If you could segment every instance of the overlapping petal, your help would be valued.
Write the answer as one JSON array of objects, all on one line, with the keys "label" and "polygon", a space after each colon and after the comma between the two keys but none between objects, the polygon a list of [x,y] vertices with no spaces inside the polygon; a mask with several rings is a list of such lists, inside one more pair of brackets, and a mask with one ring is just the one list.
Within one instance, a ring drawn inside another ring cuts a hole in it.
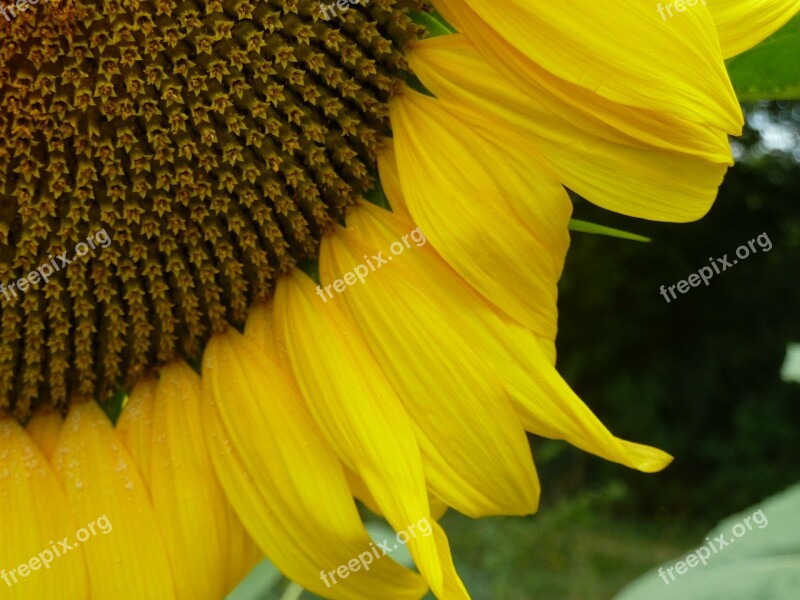
[{"label": "overlapping petal", "polygon": [[800,0],[709,0],[708,7],[719,35],[723,56],[727,58],[737,55],[756,45],[780,28],[800,10]]},{"label": "overlapping petal", "polygon": [[[473,346],[448,316],[445,303],[424,285],[418,274],[420,244],[411,242],[403,254],[391,257],[395,260],[328,301],[342,305],[363,334],[413,421],[424,460],[427,479],[433,493],[458,511],[474,517],[496,514],[530,514],[537,509],[539,488],[527,440],[502,387],[486,369],[481,349]],[[348,226],[323,239],[320,255],[320,274],[323,286],[330,284],[363,262],[363,255],[373,255],[406,237],[414,225],[382,209],[367,204],[351,209],[347,217]],[[432,291],[450,296],[454,290],[436,288]]]},{"label": "overlapping petal", "polygon": [[[328,441],[344,463],[361,477],[386,518],[396,531],[404,530],[421,519],[431,519],[422,462],[412,422],[392,387],[363,340],[338,307],[331,303],[323,304],[317,295],[312,281],[298,270],[279,281],[275,296],[275,334],[279,351],[285,355],[314,418]],[[444,574],[440,548],[431,536],[409,539],[408,547],[418,567],[435,594],[441,598],[466,598],[467,594],[460,583],[455,590],[446,584],[458,581],[456,574]]]},{"label": "overlapping petal", "polygon": [[526,95],[491,66],[465,36],[456,34],[418,42],[409,51],[409,63],[426,86],[438,97],[452,102],[453,109],[460,119],[476,127],[492,127],[497,123],[525,133],[563,184],[598,205],[628,215],[664,221],[689,221],[702,217],[712,205],[723,176],[731,162],[729,145],[725,136],[719,131],[717,142],[719,153],[714,160],[700,152],[687,152],[650,145],[623,134],[567,105],[543,87]]},{"label": "overlapping petal", "polygon": [[[647,472],[661,470],[672,458],[662,451],[616,438],[566,384],[546,356],[538,339],[531,332],[490,307],[470,286],[447,266],[428,244],[406,252],[383,271],[374,273],[374,280],[365,280],[364,287],[374,284],[385,286],[385,298],[395,295],[401,298],[409,294],[401,289],[407,285],[426,295],[429,301],[419,303],[419,311],[429,310],[430,305],[440,307],[435,313],[474,348],[479,348],[485,369],[494,374],[497,385],[506,391],[523,426],[530,432],[550,438],[563,439],[580,448],[611,461]],[[348,223],[352,227],[375,229],[376,223],[365,216],[379,209],[356,209]],[[394,220],[383,216],[381,228]],[[431,325],[435,331],[443,331],[442,326]],[[375,310],[374,307],[362,306],[361,310]],[[350,288],[343,293],[348,294],[354,290]],[[443,343],[442,348],[453,347]]]},{"label": "overlapping petal", "polygon": [[97,532],[82,545],[90,575],[90,598],[157,598],[167,600],[176,599],[170,567],[147,490],[135,464],[125,449],[107,417],[94,402],[72,404],[53,455],[53,466],[65,492],[75,522],[82,527],[103,518],[111,526],[107,532]]},{"label": "overlapping petal", "polygon": [[27,433],[12,418],[0,417],[0,495],[3,512],[3,529],[0,538],[0,587],[3,599],[24,600],[44,598],[62,598],[66,600],[85,600],[88,596],[88,582],[83,550],[79,547],[62,554],[61,540],[74,540],[76,526],[66,498],[48,461]]},{"label": "overlapping petal", "polygon": [[151,485],[153,438],[153,414],[156,402],[155,398],[157,382],[153,376],[148,376],[141,379],[133,389],[116,424],[117,433],[128,451],[138,466],[142,477],[149,489]]},{"label": "overlapping petal", "polygon": [[340,463],[320,432],[298,392],[279,367],[250,338],[232,331],[211,339],[203,360],[204,416],[211,440],[212,456],[220,481],[245,526],[269,558],[288,576],[313,592],[330,598],[367,600],[375,597],[419,599],[427,588],[419,576],[403,568],[389,558],[374,561],[369,571],[354,572],[339,580],[336,568],[371,550],[370,539],[362,524]]},{"label": "overlapping petal", "polygon": [[31,437],[47,459],[51,461],[53,453],[58,442],[58,438],[63,424],[63,418],[59,413],[53,410],[46,409],[36,412],[26,426],[27,433]]},{"label": "overlapping petal", "polygon": [[231,589],[231,581],[243,577],[255,564],[258,553],[252,541],[244,533],[217,480],[208,450],[201,415],[201,378],[184,362],[173,362],[161,370],[153,400],[152,418],[150,491],[155,512],[170,561],[178,600],[217,600],[226,596]]},{"label": "overlapping petal", "polygon": [[490,132],[488,127],[478,134],[454,114],[450,103],[407,90],[390,104],[399,177],[409,212],[436,249],[461,276],[510,316],[532,330],[545,341],[555,340],[557,324],[557,286],[569,241],[568,226],[572,205],[565,191],[541,162],[529,158],[537,153],[525,139],[499,124]]},{"label": "overlapping petal", "polygon": [[[740,134],[743,118],[725,69],[713,21],[706,8],[699,4],[666,23],[658,13],[656,4],[648,0],[608,0],[604,2],[589,2],[585,0],[564,0],[560,2],[534,3],[527,0],[505,0],[489,3],[478,0],[437,0],[435,4],[443,6],[447,14],[455,14],[463,31],[486,51],[490,59],[503,66],[514,80],[528,84],[544,70],[562,80],[616,104],[646,111],[674,115],[679,119],[721,129],[733,134]],[[491,47],[498,35],[502,46]]]}]

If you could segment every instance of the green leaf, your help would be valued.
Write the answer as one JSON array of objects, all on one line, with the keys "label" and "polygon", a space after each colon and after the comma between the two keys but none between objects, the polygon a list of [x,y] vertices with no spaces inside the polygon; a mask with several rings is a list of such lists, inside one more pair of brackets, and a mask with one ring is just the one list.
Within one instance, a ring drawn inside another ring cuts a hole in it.
[{"label": "green leaf", "polygon": [[573,231],[619,238],[633,241],[644,242],[650,242],[651,239],[640,235],[601,225],[585,221],[575,219],[571,219],[569,225],[569,229]]},{"label": "green leaf", "polygon": [[[615,600],[723,600],[796,600],[800,582],[800,486],[796,485],[787,491],[723,521],[702,540],[698,540],[698,546],[669,562],[639,578],[621,592]],[[689,567],[686,560],[701,548],[705,548],[710,557]],[[678,561],[684,562],[684,573],[678,574],[675,566]],[[724,534],[724,547],[717,539]],[[674,581],[668,571],[671,567]]]},{"label": "green leaf", "polygon": [[376,183],[374,188],[368,191],[365,195],[366,200],[378,206],[387,210],[392,210],[376,172],[374,179]]},{"label": "green leaf", "polygon": [[727,64],[729,74],[738,98],[743,101],[800,99],[800,23],[800,15],[797,15],[781,29],[752,49],[729,60]]},{"label": "green leaf", "polygon": [[118,390],[110,401],[101,405],[112,423],[116,424],[122,411],[123,405],[127,396],[126,390]]},{"label": "green leaf", "polygon": [[437,37],[443,35],[448,35],[457,31],[437,12],[432,13],[419,11],[413,11],[410,14],[412,20],[419,25],[425,27],[428,32],[430,37]]}]

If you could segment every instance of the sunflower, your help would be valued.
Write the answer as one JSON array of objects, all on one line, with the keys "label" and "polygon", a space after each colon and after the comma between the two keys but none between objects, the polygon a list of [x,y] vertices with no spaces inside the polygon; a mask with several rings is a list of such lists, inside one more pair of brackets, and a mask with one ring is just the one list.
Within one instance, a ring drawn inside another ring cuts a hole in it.
[{"label": "sunflower", "polygon": [[[694,220],[708,210],[731,157],[726,135],[739,133],[742,120],[722,59],[757,43],[798,11],[798,1],[718,1],[664,25],[649,2],[560,2],[434,0],[435,8],[414,0],[379,0],[323,5],[311,0],[109,0],[52,0],[38,5],[19,2],[0,17],[0,435],[0,493],[7,511],[0,533],[0,589],[10,598],[222,599],[264,555],[302,587],[327,598],[420,598],[430,588],[438,598],[469,598],[453,566],[446,536],[435,520],[449,507],[472,517],[531,514],[537,510],[540,487],[525,432],[567,441],[588,452],[647,473],[661,470],[671,458],[659,450],[614,437],[554,370],[558,283],[569,242],[569,188],[602,206],[631,215],[674,221]],[[340,570],[373,549],[355,498],[402,532],[427,523],[424,535],[405,535],[417,572],[383,556]],[[120,418],[111,420],[117,390],[128,390]]]}]

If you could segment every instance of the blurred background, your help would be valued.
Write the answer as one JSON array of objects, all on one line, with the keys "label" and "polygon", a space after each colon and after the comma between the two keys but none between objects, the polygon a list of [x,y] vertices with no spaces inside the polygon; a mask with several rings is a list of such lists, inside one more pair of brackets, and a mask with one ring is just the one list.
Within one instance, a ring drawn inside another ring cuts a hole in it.
[{"label": "blurred background", "polygon": [[[748,125],[744,136],[733,142],[737,165],[728,172],[716,202],[706,218],[694,224],[658,224],[622,217],[577,199],[574,217],[647,236],[653,241],[641,243],[575,232],[560,289],[559,371],[616,436],[662,448],[676,459],[663,473],[646,475],[596,458],[560,442],[532,439],[543,490],[541,512],[527,519],[496,518],[473,521],[450,513],[444,519],[459,572],[475,600],[600,600],[613,597],[625,584],[666,560],[676,560],[698,546],[718,521],[800,481],[800,383],[780,378],[789,344],[800,343],[800,103],[763,103],[746,106]],[[710,257],[734,256],[737,247],[765,232],[774,245],[768,253],[760,250],[710,281],[667,303],[659,291],[660,285],[672,286],[707,264]]]}]

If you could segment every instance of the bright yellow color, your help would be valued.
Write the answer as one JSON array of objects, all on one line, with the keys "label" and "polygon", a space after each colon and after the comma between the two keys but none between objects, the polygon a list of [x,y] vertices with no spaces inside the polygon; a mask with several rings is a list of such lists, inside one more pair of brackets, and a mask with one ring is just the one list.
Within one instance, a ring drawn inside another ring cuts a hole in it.
[{"label": "bright yellow color", "polygon": [[[713,21],[704,7],[696,7],[665,23],[650,0],[606,0],[600,3],[581,0],[561,0],[557,2],[532,2],[528,0],[501,0],[489,3],[482,0],[436,0],[434,4],[443,6],[448,14],[457,14],[461,29],[495,61],[506,68],[515,81],[527,86],[543,70],[612,103],[648,112],[673,115],[678,119],[724,130],[735,135],[742,133],[743,117],[723,63]],[[500,46],[493,46],[497,34],[503,39]]]},{"label": "bright yellow color", "polygon": [[396,154],[394,148],[394,144],[391,139],[385,138],[382,142],[381,148],[377,159],[381,186],[388,200],[393,212],[403,215],[407,220],[411,220],[411,218],[404,200],[400,178],[396,164]]},{"label": "bright yellow color", "polygon": [[[463,34],[435,38],[414,44],[408,55],[413,70],[437,97],[450,101],[458,121],[479,127],[509,127],[527,136],[539,152],[528,161],[544,160],[564,185],[596,204],[623,214],[657,220],[680,222],[695,220],[703,216],[713,203],[723,176],[732,161],[727,137],[720,131],[704,130],[704,137],[696,137],[696,147],[688,148],[691,138],[685,139],[683,147],[667,148],[642,142],[571,106],[543,86],[524,93],[493,68]],[[675,135],[671,129],[667,132],[654,129],[653,136]]]},{"label": "bright yellow color", "polygon": [[117,433],[128,451],[138,466],[142,477],[149,489],[151,484],[153,417],[157,381],[153,376],[147,376],[138,382],[127,399],[116,425]]},{"label": "bright yellow color", "polygon": [[[311,280],[298,270],[278,281],[275,296],[275,334],[279,351],[286,355],[303,396],[322,432],[341,460],[361,477],[387,520],[396,531],[404,530],[421,519],[431,519],[421,458],[413,424],[391,385],[363,340],[334,302],[322,303]],[[455,574],[447,573],[441,558],[441,549],[432,536],[411,538],[408,547],[422,575],[438,598],[468,598]]]},{"label": "bright yellow color", "polygon": [[340,464],[319,430],[293,384],[250,338],[266,333],[249,322],[247,338],[232,330],[211,340],[203,357],[204,419],[209,432],[212,456],[221,483],[242,521],[264,552],[282,572],[314,593],[344,600],[369,600],[375,598],[419,599],[427,588],[418,575],[404,569],[387,557],[375,561],[369,572],[355,572],[327,588],[320,576],[320,570],[329,571],[370,550],[370,539],[363,526]]},{"label": "bright yellow color", "polygon": [[157,598],[161,600],[174,600],[175,596],[169,564],[151,503],[138,469],[125,449],[107,417],[94,402],[73,404],[65,421],[53,458],[53,466],[69,501],[61,510],[71,510],[75,522],[80,529],[106,515],[112,528],[106,535],[99,530],[80,546],[87,557],[91,598]]},{"label": "bright yellow color", "polygon": [[[539,486],[527,439],[495,374],[486,371],[482,350],[464,337],[447,312],[448,298],[458,294],[462,289],[435,288],[445,297],[433,295],[419,274],[420,263],[438,259],[410,241],[410,246],[391,263],[370,274],[364,285],[356,284],[330,301],[348,308],[348,315],[362,332],[413,422],[423,458],[427,480],[433,494],[458,511],[473,517],[504,514],[523,515],[535,512],[538,506]],[[348,228],[323,239],[320,257],[320,274],[324,286],[362,262],[362,256],[388,247],[414,228],[413,224],[375,206],[364,204],[348,211]],[[442,347],[458,350],[444,353]]]},{"label": "bright yellow color", "polygon": [[61,428],[63,425],[63,419],[59,413],[49,410],[36,412],[26,426],[26,431],[42,452],[48,461],[52,459],[52,455],[57,443]]},{"label": "bright yellow color", "polygon": [[556,336],[557,308],[557,286],[569,242],[568,226],[572,205],[564,189],[537,161],[529,159],[532,148],[501,123],[495,123],[495,133],[474,131],[453,113],[449,103],[406,90],[403,95],[390,103],[399,176],[405,201],[414,221],[451,266],[474,287],[511,317],[530,329],[551,345]]},{"label": "bright yellow color", "polygon": [[800,10],[800,0],[708,0],[708,7],[717,30],[724,58],[729,58],[745,51],[756,45],[780,28]]},{"label": "bright yellow color", "polygon": [[[371,279],[363,287],[380,286],[382,292],[374,297],[354,295],[361,291],[355,286],[342,294],[341,301],[346,302],[369,340],[385,354],[387,364],[401,358],[406,349],[390,349],[389,342],[414,347],[413,335],[426,335],[419,329],[402,329],[410,332],[407,340],[390,330],[382,332],[376,323],[381,319],[373,314],[385,309],[388,319],[397,314],[411,315],[431,329],[431,355],[437,348],[459,348],[459,352],[467,352],[470,347],[479,350],[482,366],[468,365],[473,369],[481,369],[510,399],[521,424],[527,431],[547,437],[566,440],[575,446],[609,460],[646,472],[658,471],[670,463],[671,457],[657,449],[621,440],[612,435],[566,384],[546,357],[537,339],[530,331],[497,313],[442,261],[430,245],[418,248],[412,246],[390,264],[370,275]],[[345,243],[356,248],[358,238],[370,239],[384,247],[392,238],[396,239],[408,225],[381,209],[364,206],[349,212],[348,224],[353,228],[338,235],[343,241],[325,242],[323,258],[329,252],[341,253],[340,244]],[[438,403],[459,402],[451,395],[440,397]],[[333,260],[322,258],[325,271],[332,268]],[[469,440],[470,447],[481,447],[473,438]],[[463,365],[453,371],[464,377]],[[427,357],[421,349],[423,362],[436,358]],[[400,362],[403,369],[409,369],[405,362]],[[356,317],[355,312],[367,314]]]},{"label": "bright yellow color", "polygon": [[201,378],[184,362],[173,362],[161,370],[156,389],[152,418],[151,498],[172,568],[177,600],[218,600],[231,591],[231,582],[240,580],[255,564],[258,554],[253,544],[243,532],[235,530],[241,528],[217,480],[208,450],[201,415]]},{"label": "bright yellow color", "polygon": [[[8,581],[0,578],[0,597],[9,600],[24,600],[54,598],[66,600],[86,600],[88,586],[86,568],[82,548],[78,547],[60,557],[52,550],[51,543],[59,550],[59,541],[66,537],[74,539],[76,528],[64,494],[52,469],[45,457],[26,432],[10,417],[0,417],[0,495],[3,513],[2,521],[3,529],[0,538],[0,569],[4,569]],[[21,563],[29,563],[34,557],[39,561],[39,569],[30,571],[24,578],[16,572]],[[46,550],[50,551],[52,558],[49,569],[44,566],[39,555]]]}]

